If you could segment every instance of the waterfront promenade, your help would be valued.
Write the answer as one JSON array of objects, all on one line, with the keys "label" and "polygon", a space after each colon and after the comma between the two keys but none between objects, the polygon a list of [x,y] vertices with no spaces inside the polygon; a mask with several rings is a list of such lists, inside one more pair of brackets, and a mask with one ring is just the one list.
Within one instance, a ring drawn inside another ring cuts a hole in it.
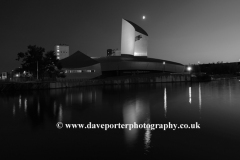
[{"label": "waterfront promenade", "polygon": [[47,82],[43,81],[39,81],[17,82],[10,82],[0,83],[0,91],[10,91],[31,90],[49,89],[60,88],[64,88],[79,87],[84,86],[105,85],[120,85],[129,84],[150,83],[166,83],[183,82],[187,82],[191,81],[191,78],[189,74],[151,74],[147,75],[126,76],[118,77],[113,77],[101,79],[82,80],[72,79],[60,79],[56,81],[51,81]]}]

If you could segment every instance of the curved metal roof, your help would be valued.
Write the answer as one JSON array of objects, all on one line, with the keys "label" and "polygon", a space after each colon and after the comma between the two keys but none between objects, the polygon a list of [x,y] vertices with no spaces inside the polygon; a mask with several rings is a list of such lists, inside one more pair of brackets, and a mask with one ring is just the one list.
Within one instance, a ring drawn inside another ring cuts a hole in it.
[{"label": "curved metal roof", "polygon": [[145,35],[148,36],[147,32],[141,28],[141,27],[134,23],[128,20],[124,19],[125,20],[131,24],[135,29],[135,31],[136,31]]},{"label": "curved metal roof", "polygon": [[170,61],[158,59],[145,57],[141,57],[126,55],[126,56],[122,54],[122,56],[109,56],[105,57],[93,58],[97,61],[101,63],[118,62],[130,61],[141,62],[154,62],[161,63],[165,62],[171,64],[182,65],[183,67],[183,64],[178,63]]}]

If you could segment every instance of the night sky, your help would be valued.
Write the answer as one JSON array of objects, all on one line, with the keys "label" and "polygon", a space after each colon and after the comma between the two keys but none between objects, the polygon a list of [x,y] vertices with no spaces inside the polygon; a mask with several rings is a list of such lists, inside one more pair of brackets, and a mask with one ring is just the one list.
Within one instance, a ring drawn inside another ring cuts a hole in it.
[{"label": "night sky", "polygon": [[[26,52],[28,45],[35,45],[43,47],[48,51],[54,49],[55,44],[66,44],[70,46],[70,55],[78,50],[92,57],[106,56],[108,48],[112,49],[121,48],[121,26],[122,18],[132,21],[142,27],[149,35],[148,57],[162,59],[178,62],[184,64],[195,64],[199,61],[202,63],[209,63],[221,61],[226,62],[235,62],[240,60],[240,0],[224,0],[56,0],[58,1],[50,0],[1,0],[0,9],[0,19],[1,23],[0,32],[1,45],[0,62],[0,71],[9,71],[19,66],[19,62],[15,60],[18,52]],[[143,15],[147,16],[145,20],[141,19]]]}]

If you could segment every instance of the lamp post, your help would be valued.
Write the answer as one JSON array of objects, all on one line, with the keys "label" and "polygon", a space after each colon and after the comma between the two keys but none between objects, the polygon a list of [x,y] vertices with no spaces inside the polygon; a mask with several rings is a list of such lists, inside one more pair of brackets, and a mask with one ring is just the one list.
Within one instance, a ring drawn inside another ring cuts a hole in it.
[{"label": "lamp post", "polygon": [[165,71],[165,60],[163,63],[163,74]]}]

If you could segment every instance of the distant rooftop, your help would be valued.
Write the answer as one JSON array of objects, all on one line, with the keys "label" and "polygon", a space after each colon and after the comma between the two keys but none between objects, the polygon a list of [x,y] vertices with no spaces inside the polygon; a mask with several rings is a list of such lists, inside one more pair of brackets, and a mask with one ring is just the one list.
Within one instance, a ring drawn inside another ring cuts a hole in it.
[{"label": "distant rooftop", "polygon": [[89,57],[83,53],[79,51],[78,51],[74,53],[68,57],[61,60],[60,61],[62,65],[63,68],[80,68],[89,66],[94,65],[98,63],[99,63],[99,62]]},{"label": "distant rooftop", "polygon": [[70,46],[66,44],[57,44],[56,47],[57,45],[62,46]]}]

